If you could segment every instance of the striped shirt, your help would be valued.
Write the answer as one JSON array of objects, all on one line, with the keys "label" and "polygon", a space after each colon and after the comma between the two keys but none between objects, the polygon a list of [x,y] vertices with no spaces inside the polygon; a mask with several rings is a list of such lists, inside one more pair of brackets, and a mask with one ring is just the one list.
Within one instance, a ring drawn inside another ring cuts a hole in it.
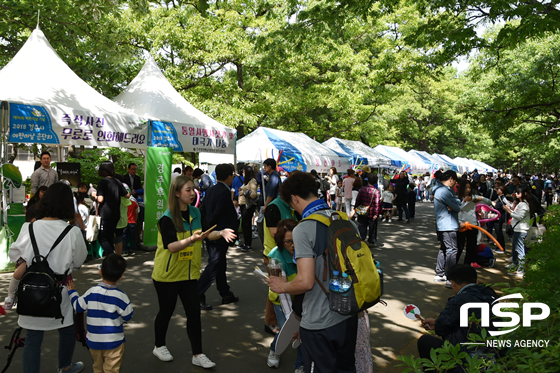
[{"label": "striped shirt", "polygon": [[125,342],[123,330],[123,322],[129,321],[133,315],[133,311],[131,303],[127,295],[115,286],[102,282],[91,288],[81,297],[79,295],[76,290],[70,290],[69,294],[71,302],[76,312],[83,312],[87,311],[87,344],[90,349],[99,350],[108,350],[116,348]]}]

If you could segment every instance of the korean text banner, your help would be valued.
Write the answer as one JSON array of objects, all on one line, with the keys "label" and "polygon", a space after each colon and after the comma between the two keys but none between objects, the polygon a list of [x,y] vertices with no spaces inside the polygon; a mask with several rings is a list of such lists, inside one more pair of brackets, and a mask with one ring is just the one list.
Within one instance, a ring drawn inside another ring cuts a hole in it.
[{"label": "korean text banner", "polygon": [[158,232],[157,223],[167,208],[167,199],[171,178],[171,171],[173,149],[160,147],[147,147],[146,168],[145,201],[144,245],[149,246],[156,245]]},{"label": "korean text banner", "polygon": [[145,149],[147,145],[147,123],[139,121],[127,123],[126,127],[122,125],[122,118],[115,118],[110,112],[96,113],[83,110],[53,106],[41,106],[10,103],[9,142],[38,143],[64,145],[87,145],[105,147],[138,148]]},{"label": "korean text banner", "polygon": [[181,124],[159,121],[151,121],[151,146],[160,147],[168,147],[178,152],[195,152],[199,153],[204,152],[208,153],[231,154],[235,152],[236,133],[235,129],[225,127],[213,128],[202,125],[186,124]]}]

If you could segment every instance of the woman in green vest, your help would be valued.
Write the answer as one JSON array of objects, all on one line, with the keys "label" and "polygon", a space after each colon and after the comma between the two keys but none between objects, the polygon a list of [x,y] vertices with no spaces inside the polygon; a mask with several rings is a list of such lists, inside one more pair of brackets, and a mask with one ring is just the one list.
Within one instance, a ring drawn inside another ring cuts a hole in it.
[{"label": "woman in green vest", "polygon": [[[297,274],[297,266],[294,262],[293,258],[294,252],[294,245],[292,233],[293,229],[298,225],[296,219],[284,219],[278,223],[276,232],[274,237],[276,245],[268,254],[269,260],[275,259],[276,263],[281,263],[283,272],[284,272],[288,282],[293,280]],[[284,314],[278,294],[269,290],[269,300],[273,303],[279,327],[282,328],[288,315]],[[271,343],[269,355],[267,361],[268,367],[279,367],[279,357],[275,352],[277,338],[279,337],[277,333],[272,343]],[[297,357],[294,368],[296,373],[303,372],[303,362],[300,348],[298,346]]]},{"label": "woman in green vest", "polygon": [[174,312],[177,298],[181,299],[187,318],[187,332],[191,345],[193,355],[192,364],[206,368],[211,368],[216,365],[202,353],[201,320],[198,286],[198,280],[200,276],[202,239],[218,240],[222,237],[231,243],[236,237],[233,230],[229,229],[202,234],[201,214],[198,208],[191,205],[196,195],[194,183],[190,177],[184,176],[177,176],[171,183],[168,196],[168,208],[158,222],[158,238],[152,277],[158,298],[159,310],[155,320],[155,347],[152,353],[162,361],[171,361],[173,358],[166,346],[166,335],[170,320]]}]

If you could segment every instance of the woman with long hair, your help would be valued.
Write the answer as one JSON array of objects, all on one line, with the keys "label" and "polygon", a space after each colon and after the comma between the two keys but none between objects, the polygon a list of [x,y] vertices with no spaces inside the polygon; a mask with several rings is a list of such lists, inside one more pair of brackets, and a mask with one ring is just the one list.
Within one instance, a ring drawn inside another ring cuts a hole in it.
[{"label": "woman with long hair", "polygon": [[228,242],[233,242],[236,236],[231,228],[202,234],[202,227],[201,214],[199,209],[191,205],[196,195],[194,181],[189,177],[181,175],[173,179],[170,186],[168,197],[168,208],[158,222],[158,237],[152,277],[158,298],[159,310],[154,322],[155,336],[155,345],[153,354],[162,361],[172,361],[173,357],[166,346],[166,336],[170,320],[173,315],[178,297],[181,301],[187,317],[187,333],[191,344],[193,365],[209,368],[216,366],[202,351],[202,334],[198,282],[200,276],[202,239],[218,240],[222,237]]},{"label": "woman with long hair", "polygon": [[[74,219],[75,214],[73,196],[70,187],[62,183],[58,182],[49,187],[38,206],[38,214],[40,219],[32,223],[33,235],[36,240],[39,254],[46,258],[50,267],[62,282],[66,274],[71,274],[73,269],[80,268],[87,256],[87,249],[80,229],[73,226],[55,248],[49,253],[50,249],[60,236],[69,226],[68,221]],[[28,373],[39,373],[41,365],[41,347],[45,331],[58,330],[59,335],[58,354],[58,372],[65,372],[74,373],[83,370],[83,363],[79,362],[73,363],[72,358],[76,341],[72,306],[68,294],[66,282],[62,291],[61,312],[63,319],[19,315],[18,325],[26,330],[25,346],[23,353],[23,372]],[[10,259],[15,263],[19,262],[21,266],[31,265],[32,261],[35,256],[31,240],[30,225],[24,225],[17,240],[11,246],[9,252]]]},{"label": "woman with long hair", "polygon": [[[461,209],[458,215],[460,225],[468,221],[472,225],[480,226],[476,214],[476,207],[477,203],[491,204],[491,201],[477,194],[470,181],[466,179],[460,179],[457,196],[461,202]],[[472,229],[461,232],[460,230],[457,234],[457,241],[458,247],[457,262],[459,262],[461,254],[466,245],[466,252],[464,262],[463,264],[477,268],[482,267],[475,262],[478,248],[478,230]]]},{"label": "woman with long hair", "polygon": [[527,236],[527,233],[530,227],[530,220],[537,210],[530,189],[525,186],[516,189],[514,193],[518,201],[511,207],[505,203],[503,206],[504,210],[510,214],[512,218],[511,224],[514,232],[512,237],[513,259],[512,263],[506,266],[509,274],[517,276],[524,276],[524,260],[526,252],[524,241]]},{"label": "woman with long hair", "polygon": [[239,197],[238,201],[241,208],[242,226],[244,241],[244,245],[239,249],[246,252],[252,251],[252,223],[255,212],[257,206],[256,199],[258,195],[257,191],[258,187],[257,182],[254,176],[254,172],[252,166],[245,166],[243,169],[244,180],[242,185],[239,189]]}]

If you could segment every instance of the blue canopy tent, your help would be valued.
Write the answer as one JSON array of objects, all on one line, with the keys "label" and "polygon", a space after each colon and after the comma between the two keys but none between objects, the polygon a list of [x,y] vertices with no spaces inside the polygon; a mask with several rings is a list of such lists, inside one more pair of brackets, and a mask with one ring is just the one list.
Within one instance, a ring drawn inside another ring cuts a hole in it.
[{"label": "blue canopy tent", "polygon": [[363,165],[361,166],[367,165],[371,167],[390,168],[391,166],[391,160],[368,146],[361,142],[341,139],[333,137],[322,144],[335,152],[340,156],[346,157],[351,165],[358,166]]}]

